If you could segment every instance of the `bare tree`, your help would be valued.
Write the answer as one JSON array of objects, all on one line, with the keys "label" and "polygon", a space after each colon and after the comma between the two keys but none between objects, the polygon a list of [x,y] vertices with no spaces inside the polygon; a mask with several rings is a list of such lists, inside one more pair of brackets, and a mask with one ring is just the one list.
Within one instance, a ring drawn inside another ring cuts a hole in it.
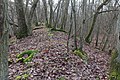
[{"label": "bare tree", "polygon": [[53,28],[56,29],[57,26],[59,21],[59,18],[60,6],[62,0],[59,0],[57,5],[54,11],[54,14],[57,9],[56,17],[54,17],[55,19]]},{"label": "bare tree", "polygon": [[49,23],[49,27],[52,27],[53,26],[52,22],[53,24],[53,15],[54,17],[53,13],[54,15],[53,10],[53,0],[48,0],[48,3],[50,8],[50,12]]},{"label": "bare tree", "polygon": [[65,29],[66,23],[67,22],[68,10],[70,0],[63,0],[62,5],[63,3],[62,12],[61,25],[61,29]]},{"label": "bare tree", "polygon": [[85,39],[86,42],[89,43],[91,42],[90,38],[94,28],[96,20],[99,14],[99,12],[103,7],[103,6],[108,4],[110,1],[111,0],[104,0],[106,1],[102,1],[104,2],[102,3],[98,6],[97,10],[94,15],[93,18],[91,26],[88,34],[86,38]]},{"label": "bare tree", "polygon": [[73,18],[72,20],[73,17],[72,10],[71,8],[70,20],[70,27],[68,35],[67,46],[67,52],[69,52],[69,42],[71,34],[73,23]]},{"label": "bare tree", "polygon": [[42,0],[44,9],[45,14],[45,18],[46,26],[49,27],[48,22],[48,13],[47,8],[47,4],[46,0]]}]

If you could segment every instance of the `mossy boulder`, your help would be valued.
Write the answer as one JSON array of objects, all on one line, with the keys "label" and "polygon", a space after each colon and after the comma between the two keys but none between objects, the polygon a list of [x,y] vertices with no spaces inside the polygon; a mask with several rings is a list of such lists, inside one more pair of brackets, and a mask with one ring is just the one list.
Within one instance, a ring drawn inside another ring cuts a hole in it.
[{"label": "mossy boulder", "polygon": [[[26,51],[25,51],[17,55],[18,61],[17,59],[17,63],[19,61],[25,62],[23,63],[30,62],[36,53],[38,53],[38,50],[28,50]],[[29,56],[26,58],[24,58],[24,54],[25,55]]]}]

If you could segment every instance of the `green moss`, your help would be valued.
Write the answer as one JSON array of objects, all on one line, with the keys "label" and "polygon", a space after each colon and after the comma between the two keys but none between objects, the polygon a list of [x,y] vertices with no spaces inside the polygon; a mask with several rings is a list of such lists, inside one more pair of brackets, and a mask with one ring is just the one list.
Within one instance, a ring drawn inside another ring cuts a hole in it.
[{"label": "green moss", "polygon": [[90,38],[87,36],[85,39],[86,42],[90,44],[91,42]]},{"label": "green moss", "polygon": [[31,61],[34,56],[34,53],[31,53],[27,58],[23,60],[24,63],[29,62]]},{"label": "green moss", "polygon": [[57,79],[58,80],[66,80],[65,77],[59,77],[61,78]]},{"label": "green moss", "polygon": [[[28,50],[26,51],[25,51],[17,55],[18,61],[17,59],[17,63],[19,61],[25,62],[23,63],[30,62],[34,56],[38,51],[39,50]],[[24,55],[28,55],[28,57],[24,59],[24,57],[23,59]]]},{"label": "green moss", "polygon": [[19,59],[15,62],[20,62],[18,61],[22,62],[25,60],[22,58],[17,58]]},{"label": "green moss", "polygon": [[120,80],[120,73],[119,75],[117,71],[112,71],[110,74],[110,80]]},{"label": "green moss", "polygon": [[22,74],[24,75],[20,75],[16,76],[15,80],[28,80],[28,77],[31,75],[27,74]]},{"label": "green moss", "polygon": [[98,74],[96,77],[96,80],[100,80],[100,78]]},{"label": "green moss", "polygon": [[16,34],[17,39],[19,39],[24,38],[28,36],[28,31],[26,29],[25,31],[20,31],[22,32],[17,31],[19,32]]},{"label": "green moss", "polygon": [[22,76],[16,76],[15,80],[21,80],[22,78]]},{"label": "green moss", "polygon": [[27,80],[29,76],[29,74],[23,74],[22,77],[24,80]]},{"label": "green moss", "polygon": [[74,51],[74,54],[78,55],[86,64],[88,60],[88,56],[86,52],[82,51],[81,51],[78,49]]},{"label": "green moss", "polygon": [[117,62],[116,59],[118,57],[118,53],[115,49],[114,51],[113,49],[112,54],[110,66],[110,80],[120,80],[120,63]]},{"label": "green moss", "polygon": [[52,36],[55,35],[49,32],[48,35],[48,36]]},{"label": "green moss", "polygon": [[25,51],[17,55],[17,58],[20,58],[24,56],[25,54],[30,55],[33,53],[37,53],[39,51],[37,50],[29,50]]}]

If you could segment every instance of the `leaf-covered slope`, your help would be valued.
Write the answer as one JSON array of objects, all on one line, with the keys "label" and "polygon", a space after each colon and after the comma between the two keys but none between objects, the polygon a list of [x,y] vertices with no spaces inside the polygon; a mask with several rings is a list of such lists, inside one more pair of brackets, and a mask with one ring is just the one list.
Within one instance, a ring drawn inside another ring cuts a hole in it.
[{"label": "leaf-covered slope", "polygon": [[[11,45],[9,49],[9,53],[10,53],[9,57],[12,62],[13,63],[9,65],[9,79],[11,80],[15,80],[15,79],[18,75],[27,74],[25,73],[29,74],[28,80],[56,80],[60,78],[60,77],[64,77],[65,79],[66,80],[100,80],[108,80],[108,66],[109,57],[107,54],[96,49],[94,49],[87,45],[84,45],[84,50],[88,55],[88,64],[85,64],[80,57],[76,56],[72,51],[73,40],[71,38],[70,45],[70,50],[71,50],[68,54],[67,52],[67,48],[66,44],[67,40],[67,34],[59,32],[54,32],[52,36],[49,36],[48,30],[46,28],[42,28],[42,29],[35,30],[33,31],[33,35],[20,40],[17,40],[16,44]],[[16,55],[26,50],[38,50],[39,52],[32,60],[32,61],[27,64],[21,63],[20,62],[16,63]]]}]

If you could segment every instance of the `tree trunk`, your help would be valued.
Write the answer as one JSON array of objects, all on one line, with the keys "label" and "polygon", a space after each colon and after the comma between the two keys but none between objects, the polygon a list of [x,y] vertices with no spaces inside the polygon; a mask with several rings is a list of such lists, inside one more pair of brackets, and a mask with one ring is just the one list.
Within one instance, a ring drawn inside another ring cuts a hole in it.
[{"label": "tree trunk", "polygon": [[117,41],[116,52],[115,50],[112,54],[111,64],[110,73],[110,80],[120,80],[120,13],[118,18],[117,25],[116,33],[117,37]]},{"label": "tree trunk", "polygon": [[80,48],[79,46],[80,51],[82,51],[83,45],[83,28],[85,28],[86,15],[86,12],[87,0],[83,0],[83,4],[82,13],[82,24],[80,34]]},{"label": "tree trunk", "polygon": [[61,29],[65,29],[66,24],[67,20],[68,10],[70,0],[63,0],[62,4],[63,2],[62,12],[61,25]]},{"label": "tree trunk", "polygon": [[27,22],[28,30],[28,35],[32,35],[32,21],[35,10],[37,6],[37,4],[39,0],[34,0],[33,4],[30,11]]},{"label": "tree trunk", "polygon": [[45,16],[45,22],[47,27],[49,27],[48,24],[48,16],[47,12],[48,14],[47,9],[47,5],[46,0],[42,0],[44,8]]},{"label": "tree trunk", "polygon": [[[33,4],[28,15],[28,16],[25,17],[24,9],[23,10],[24,7],[23,0],[15,0],[16,9],[18,22],[18,28],[17,35],[16,35],[18,39],[21,38],[27,37],[28,35],[32,35],[32,20],[35,9],[37,5],[37,2],[40,0],[34,0]],[[28,4],[27,6],[28,3],[27,1],[26,8],[27,9],[27,8]],[[29,10],[25,10],[26,11],[26,15],[27,15],[27,11]]]},{"label": "tree trunk", "polygon": [[8,80],[8,30],[7,15],[7,9],[8,1],[6,0],[0,0],[0,80]]},{"label": "tree trunk", "polygon": [[49,3],[50,11],[49,23],[49,27],[52,27],[53,26],[52,22],[53,24],[53,0],[49,0],[48,3]]},{"label": "tree trunk", "polygon": [[28,36],[28,32],[27,25],[25,19],[25,15],[23,7],[24,3],[23,5],[23,0],[15,0],[15,3],[17,15],[18,25],[18,29],[16,37],[19,39],[19,38],[23,38],[27,36]]},{"label": "tree trunk", "polygon": [[76,9],[75,11],[76,7],[75,9],[76,5],[75,7],[76,3],[76,0],[73,0],[73,3],[72,0],[71,1],[71,3],[74,16],[74,28],[75,26],[74,30],[75,28],[74,35],[74,41],[75,51],[77,48],[77,33],[76,28],[77,30],[76,19]]},{"label": "tree trunk", "polygon": [[72,9],[71,9],[70,22],[70,27],[68,35],[67,46],[67,52],[69,52],[69,42],[71,34],[73,24],[73,20],[71,19],[73,18],[72,13]]},{"label": "tree trunk", "polygon": [[89,43],[91,42],[90,38],[94,28],[96,21],[97,18],[99,13],[100,9],[102,9],[104,5],[107,5],[110,0],[105,0],[97,9],[96,13],[94,15],[90,29],[88,34],[86,38],[85,39],[86,42]]},{"label": "tree trunk", "polygon": [[[57,11],[55,19],[53,28],[56,29],[57,25],[59,21],[59,18],[60,6],[62,0],[59,0],[56,8],[57,10]],[[54,12],[55,14],[55,11]]]}]

